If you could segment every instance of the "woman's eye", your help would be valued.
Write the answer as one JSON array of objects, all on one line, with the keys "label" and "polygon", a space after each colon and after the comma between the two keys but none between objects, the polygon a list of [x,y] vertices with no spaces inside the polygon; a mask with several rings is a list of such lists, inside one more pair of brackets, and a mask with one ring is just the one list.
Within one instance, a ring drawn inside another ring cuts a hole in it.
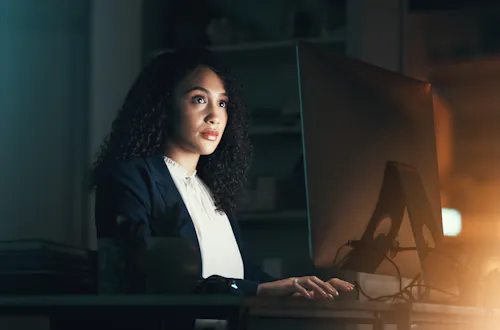
[{"label": "woman's eye", "polygon": [[206,103],[204,98],[200,96],[195,96],[193,99],[194,102],[199,104],[203,104]]},{"label": "woman's eye", "polygon": [[227,107],[227,102],[225,101],[220,101],[219,104],[220,107],[225,108]]}]

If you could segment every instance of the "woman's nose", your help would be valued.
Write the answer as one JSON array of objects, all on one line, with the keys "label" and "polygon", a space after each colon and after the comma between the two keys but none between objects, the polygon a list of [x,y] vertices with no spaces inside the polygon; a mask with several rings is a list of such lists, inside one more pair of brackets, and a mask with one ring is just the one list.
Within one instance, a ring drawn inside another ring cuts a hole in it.
[{"label": "woman's nose", "polygon": [[207,121],[209,124],[216,125],[220,124],[220,119],[214,115],[213,115],[209,116],[209,117]]},{"label": "woman's nose", "polygon": [[216,125],[220,124],[220,115],[217,111],[217,109],[215,106],[211,105],[208,110],[209,110],[207,114],[206,121],[208,123],[211,125]]}]

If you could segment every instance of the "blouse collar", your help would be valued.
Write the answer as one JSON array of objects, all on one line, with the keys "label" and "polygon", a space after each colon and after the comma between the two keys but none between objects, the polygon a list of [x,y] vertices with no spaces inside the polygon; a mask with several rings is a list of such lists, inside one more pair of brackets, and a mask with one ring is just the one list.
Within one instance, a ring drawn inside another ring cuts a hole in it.
[{"label": "blouse collar", "polygon": [[196,175],[197,171],[195,169],[194,172],[190,175],[189,176],[189,171],[181,165],[176,162],[170,158],[166,156],[164,158],[167,166],[172,173],[174,175],[179,178],[183,179],[187,179],[194,178]]}]

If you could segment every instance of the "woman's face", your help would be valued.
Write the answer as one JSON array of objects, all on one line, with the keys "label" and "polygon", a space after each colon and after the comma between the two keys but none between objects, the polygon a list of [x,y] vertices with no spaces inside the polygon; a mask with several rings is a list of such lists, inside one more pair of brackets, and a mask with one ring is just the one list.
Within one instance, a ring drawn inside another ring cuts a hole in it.
[{"label": "woman's face", "polygon": [[208,155],[214,152],[221,140],[228,118],[227,110],[228,98],[222,81],[216,73],[209,68],[205,67],[199,67],[188,74],[179,82],[174,91],[175,125],[172,138],[174,143],[185,151],[201,155]]}]

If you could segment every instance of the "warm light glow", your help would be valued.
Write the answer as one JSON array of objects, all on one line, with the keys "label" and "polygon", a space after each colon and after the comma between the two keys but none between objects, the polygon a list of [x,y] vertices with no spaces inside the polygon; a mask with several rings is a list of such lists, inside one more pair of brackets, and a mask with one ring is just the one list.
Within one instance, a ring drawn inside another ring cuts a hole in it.
[{"label": "warm light glow", "polygon": [[442,208],[442,218],[443,232],[444,236],[458,236],[462,229],[462,219],[461,215],[459,211],[455,209],[446,208]]}]

